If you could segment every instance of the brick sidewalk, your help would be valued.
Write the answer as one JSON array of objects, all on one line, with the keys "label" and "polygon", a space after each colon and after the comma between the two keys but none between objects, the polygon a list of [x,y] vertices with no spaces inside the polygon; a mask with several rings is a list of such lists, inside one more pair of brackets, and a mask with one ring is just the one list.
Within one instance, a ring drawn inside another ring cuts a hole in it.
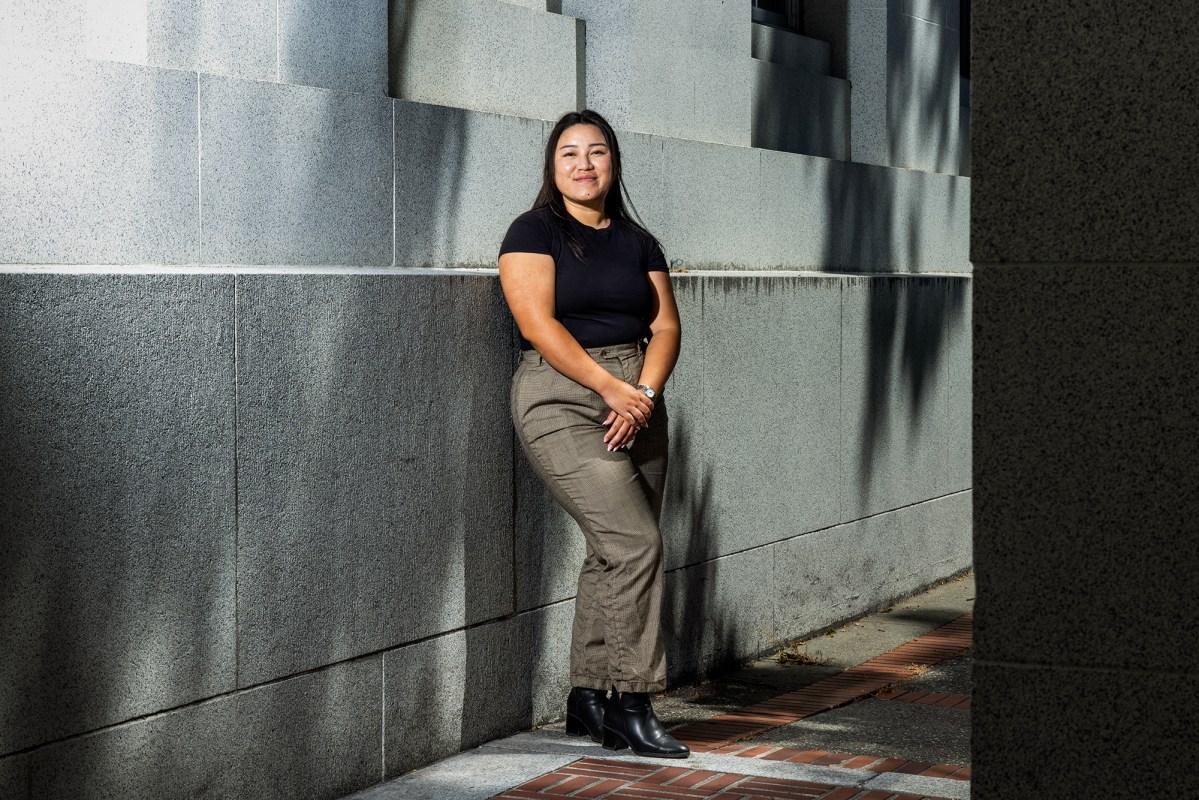
[{"label": "brick sidewalk", "polygon": [[[672,733],[697,753],[708,752],[747,758],[857,770],[969,781],[970,766],[928,763],[876,756],[735,743],[865,697],[969,710],[969,695],[903,691],[893,686],[919,669],[959,655],[971,645],[971,613],[957,619],[866,662],[808,686],[738,710],[677,728]],[[737,800],[940,800],[933,796],[752,775],[586,757],[495,796],[499,800],[542,800],[567,797],[614,800],[693,800],[704,797]]]}]

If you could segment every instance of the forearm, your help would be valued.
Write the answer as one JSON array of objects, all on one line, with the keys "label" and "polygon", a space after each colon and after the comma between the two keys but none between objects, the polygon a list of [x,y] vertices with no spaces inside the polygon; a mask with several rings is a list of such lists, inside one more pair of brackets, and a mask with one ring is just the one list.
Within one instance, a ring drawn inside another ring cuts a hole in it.
[{"label": "forearm", "polygon": [[657,392],[661,393],[677,361],[681,343],[681,332],[679,328],[668,328],[654,333],[644,355],[643,364],[638,383],[649,386]]},{"label": "forearm", "polygon": [[592,358],[558,320],[550,319],[539,322],[534,329],[526,332],[522,330],[522,334],[545,360],[560,373],[580,384],[600,394],[617,379],[609,373]]}]

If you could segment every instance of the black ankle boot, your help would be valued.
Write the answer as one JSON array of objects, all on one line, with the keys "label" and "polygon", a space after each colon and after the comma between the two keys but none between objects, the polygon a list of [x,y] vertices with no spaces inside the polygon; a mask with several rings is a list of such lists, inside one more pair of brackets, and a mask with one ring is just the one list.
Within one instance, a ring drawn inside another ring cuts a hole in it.
[{"label": "black ankle boot", "polygon": [[689,748],[670,735],[664,728],[654,713],[647,693],[625,692],[621,694],[614,689],[606,704],[603,717],[603,748],[618,750],[628,745],[636,755],[645,757],[686,758],[690,753]]},{"label": "black ankle boot", "polygon": [[602,734],[605,702],[607,697],[607,691],[580,687],[572,687],[567,700],[566,732],[571,735],[588,736],[596,743],[601,743],[603,738]]}]

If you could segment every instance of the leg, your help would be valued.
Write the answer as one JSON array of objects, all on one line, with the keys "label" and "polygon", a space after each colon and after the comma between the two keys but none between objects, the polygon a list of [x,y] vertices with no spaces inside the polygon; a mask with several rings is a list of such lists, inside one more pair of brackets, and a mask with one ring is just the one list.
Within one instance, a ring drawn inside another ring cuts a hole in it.
[{"label": "leg", "polygon": [[[575,424],[539,437],[525,446],[532,465],[557,499],[578,522],[587,540],[589,555],[580,577],[572,651],[571,684],[598,689],[614,684],[621,691],[647,692],[665,689],[665,655],[661,638],[662,548],[655,507],[647,495],[645,482],[628,452],[609,453],[602,440],[604,429],[595,423]],[[601,652],[606,665],[600,670]]]}]

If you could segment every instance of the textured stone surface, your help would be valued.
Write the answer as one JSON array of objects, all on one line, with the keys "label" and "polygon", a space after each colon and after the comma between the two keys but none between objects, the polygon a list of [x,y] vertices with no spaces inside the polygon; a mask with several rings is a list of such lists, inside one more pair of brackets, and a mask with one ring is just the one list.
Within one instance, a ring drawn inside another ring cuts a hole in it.
[{"label": "textured stone surface", "polygon": [[[971,240],[974,261],[1052,262],[1067,261],[1146,262],[1199,260],[1199,197],[1193,177],[1199,170],[1199,148],[1193,147],[1199,125],[1199,71],[1195,67],[1192,38],[1179,33],[1199,28],[1199,4],[1178,2],[1140,9],[1130,20],[1127,5],[1116,0],[1073,0],[1048,7],[1034,0],[1014,0],[993,8],[979,3],[973,18],[973,172],[977,185]],[[1013,38],[1013,20],[1020,20],[1022,35]]]},{"label": "textured stone surface", "polygon": [[745,277],[704,278],[702,358],[704,379],[700,421],[704,453],[698,464],[677,458],[671,467],[685,506],[672,509],[668,525],[676,529],[666,560],[669,567],[740,550],[838,522],[839,507],[840,415],[839,376],[840,278]]},{"label": "textured stone surface", "polygon": [[849,152],[849,109],[850,87],[846,80],[755,59],[752,63],[753,73],[751,145],[756,148],[808,154],[834,159],[847,159]]},{"label": "textured stone surface", "polygon": [[0,795],[9,800],[28,800],[29,759],[24,755],[5,758],[0,758]]},{"label": "textured stone surface", "polygon": [[662,155],[668,182],[666,197],[654,198],[666,206],[666,223],[661,231],[657,231],[671,260],[681,259],[685,267],[710,269],[755,267],[759,264],[757,250],[759,224],[755,204],[741,199],[755,197],[759,188],[760,151],[746,147],[733,147],[705,142],[666,138]]},{"label": "textured stone surface", "polygon": [[763,268],[819,270],[826,268],[834,256],[834,246],[838,241],[840,209],[834,204],[843,166],[827,159],[763,150],[760,154],[760,170],[761,180],[758,211],[759,241],[757,249],[761,255]]},{"label": "textured stone surface", "polygon": [[198,258],[196,76],[144,67],[9,52],[0,61],[0,171],[5,177],[0,184],[0,263],[187,263]]},{"label": "textured stone surface", "polygon": [[850,520],[946,494],[948,447],[948,386],[947,365],[952,321],[963,314],[960,278],[846,278],[844,286],[844,321],[842,357],[843,519]]},{"label": "textured stone surface", "polygon": [[49,800],[86,800],[116,797],[152,797],[158,800],[187,800],[198,797],[228,800],[249,797],[277,800],[300,797],[336,798],[381,779],[381,661],[379,657],[344,664],[125,725],[42,749],[32,754],[32,796]]},{"label": "textured stone surface", "polygon": [[279,81],[378,95],[386,95],[388,82],[387,0],[368,0],[352,3],[343,3],[336,0],[281,0],[278,4],[279,38]]},{"label": "textured stone surface", "polygon": [[759,654],[770,647],[769,640],[775,635],[772,604],[773,584],[770,576],[774,556],[770,548],[756,548],[667,573],[663,603],[663,629],[668,665],[668,684],[676,684],[685,678],[717,669]]},{"label": "textured stone surface", "polygon": [[239,277],[239,653],[242,685],[396,645],[510,612],[512,603],[511,504],[511,423],[505,411],[513,356],[512,330],[494,278],[485,276],[265,276]]},{"label": "textured stone surface", "polygon": [[584,77],[586,106],[600,113],[618,131],[653,130],[635,124],[636,105],[634,101],[636,77],[639,73],[632,56],[634,49],[634,33],[638,27],[635,0],[561,0],[561,13],[582,20],[586,30]]},{"label": "textured stone surface", "polygon": [[569,646],[574,605],[569,601],[386,652],[385,722],[386,772],[388,778],[491,740],[551,720],[561,719],[565,713],[565,699],[569,689]]},{"label": "textured stone surface", "polygon": [[753,58],[821,75],[829,75],[831,70],[831,51],[829,42],[800,35],[787,30],[769,25],[754,23],[752,27],[752,40],[751,45]]},{"label": "textured stone surface", "polygon": [[[1199,363],[1199,340],[1193,334],[1193,310],[1199,301],[1199,274],[1194,266],[1120,267],[980,265],[975,277],[974,446],[978,485],[975,541],[979,564],[978,658],[1081,666],[1094,665],[1193,673],[1199,670],[1199,625],[1189,604],[1178,600],[1199,594],[1199,551],[1189,545],[1199,513],[1195,476],[1199,471],[1199,397],[1189,365]],[[1045,617],[1045,607],[1058,609],[1058,616]],[[1018,592],[1009,581],[1018,574]]]},{"label": "textured stone surface", "polygon": [[0,753],[7,753],[232,689],[234,640],[233,285],[228,276],[100,276],[8,274],[0,278],[0,359],[5,365],[0,392],[0,434],[3,535],[0,546]]},{"label": "textured stone surface", "polygon": [[281,264],[392,265],[392,100],[377,97],[200,75],[202,238],[202,260],[218,264]]},{"label": "textured stone surface", "polygon": [[891,14],[888,21],[887,48],[887,90],[886,109],[890,166],[956,174],[959,167],[960,34],[957,30],[904,14]]},{"label": "textured stone surface", "polygon": [[487,0],[401,0],[393,4],[390,23],[391,95],[402,99],[542,119],[554,119],[578,105],[578,90],[576,49],[580,41],[574,18],[510,3]]},{"label": "textured stone surface", "polygon": [[847,706],[822,712],[818,716],[782,726],[746,741],[747,744],[775,747],[782,746],[803,750],[821,750],[826,752],[862,754],[936,764],[970,764],[970,714],[957,709],[935,708],[911,703],[864,699]]},{"label": "textured stone surface", "polygon": [[957,491],[971,488],[973,484],[973,364],[972,331],[973,285],[970,279],[947,282],[948,306],[954,312],[946,316],[947,409],[946,437],[947,447],[943,491]]},{"label": "textured stone surface", "polygon": [[888,75],[887,68],[888,0],[869,0],[865,2],[850,2],[846,0],[825,0],[819,3],[808,3],[804,9],[805,33],[831,43],[831,66],[834,77],[847,79],[853,87],[850,98],[850,158],[856,162],[883,165],[888,164],[889,152],[887,121]]},{"label": "textured stone surface", "polygon": [[859,272],[969,272],[967,232],[970,212],[970,181],[960,177],[886,168],[863,164],[837,162],[831,166],[828,198],[822,204],[832,250],[824,256],[824,269]]},{"label": "textured stone surface", "polygon": [[500,244],[512,220],[531,207],[540,187],[544,147],[550,126],[540,121],[396,100],[395,105],[395,259],[397,266],[493,266],[497,261]]},{"label": "textured stone surface", "polygon": [[774,546],[774,613],[778,638],[804,638],[817,631],[887,605],[931,583],[968,567],[971,562],[971,506],[969,493],[960,493],[789,539]]},{"label": "textured stone surface", "polygon": [[[1101,794],[1112,797],[1190,797],[1199,795],[1199,775],[1192,768],[1199,741],[1199,679],[1195,676],[1041,668],[978,663],[974,665],[973,797],[1004,800],[1034,796],[1078,800]],[[1044,753],[1053,752],[1058,760],[1054,769],[1044,769]]]},{"label": "textured stone surface", "polygon": [[144,3],[147,34],[147,62],[175,68],[227,75],[256,80],[276,80],[278,76],[278,1],[272,0],[148,0]]},{"label": "textured stone surface", "polygon": [[578,574],[586,554],[585,540],[579,526],[554,499],[531,467],[518,442],[514,441],[514,518],[513,551],[521,554],[516,563],[514,572],[516,607],[521,610],[572,597],[576,594]]},{"label": "textured stone surface", "polygon": [[586,61],[588,105],[601,112],[617,129],[744,146],[749,143],[751,72],[751,19],[742,6],[717,0],[675,0],[650,5],[629,0],[562,0],[562,13],[585,20],[587,33]]}]

